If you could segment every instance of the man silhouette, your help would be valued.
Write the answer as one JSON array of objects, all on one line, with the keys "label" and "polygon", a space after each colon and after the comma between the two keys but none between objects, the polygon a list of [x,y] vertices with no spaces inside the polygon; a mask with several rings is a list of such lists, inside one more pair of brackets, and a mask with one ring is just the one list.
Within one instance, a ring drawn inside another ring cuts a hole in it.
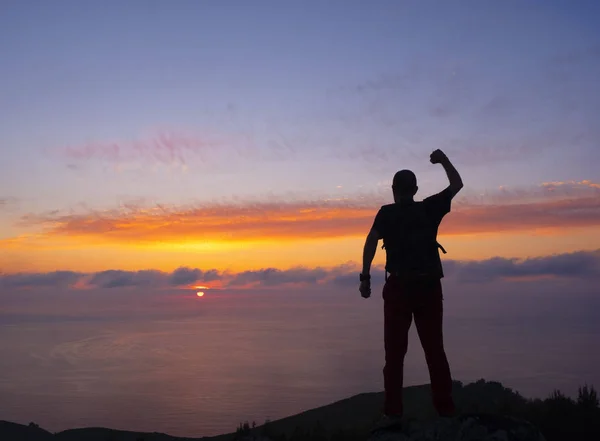
[{"label": "man silhouette", "polygon": [[365,299],[371,295],[370,269],[380,238],[386,250],[386,281],[383,289],[384,309],[384,333],[385,365],[383,370],[385,397],[383,418],[377,428],[400,425],[403,413],[402,391],[403,385],[403,364],[408,345],[408,334],[413,317],[425,355],[431,382],[433,404],[440,416],[452,416],[455,411],[451,390],[452,382],[450,370],[444,348],[442,327],[443,315],[443,298],[441,280],[444,277],[438,248],[442,248],[437,241],[437,232],[442,219],[451,210],[451,199],[463,188],[462,178],[442,150],[435,150],[430,156],[430,163],[443,165],[450,183],[446,189],[419,202],[413,200],[418,189],[416,177],[411,170],[401,170],[394,175],[392,188],[395,203],[382,206],[377,214],[364,246],[362,272],[360,276],[360,293]]}]

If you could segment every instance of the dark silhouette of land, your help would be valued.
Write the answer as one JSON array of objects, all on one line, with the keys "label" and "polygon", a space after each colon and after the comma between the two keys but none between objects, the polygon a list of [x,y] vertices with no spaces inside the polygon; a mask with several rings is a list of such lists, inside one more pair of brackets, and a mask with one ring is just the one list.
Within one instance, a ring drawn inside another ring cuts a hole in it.
[{"label": "dark silhouette of land", "polygon": [[[266,437],[274,441],[308,441],[367,440],[372,426],[380,417],[384,399],[383,392],[364,393],[292,416],[254,426],[253,422],[241,422],[237,431],[217,436],[197,438],[175,437],[159,433],[145,433],[98,428],[84,428],[67,430],[53,434],[31,423],[27,426],[0,420],[0,440],[5,441],[217,441],[229,441],[240,440],[253,435]],[[459,414],[474,414],[510,416],[530,422],[540,430],[547,441],[564,440],[582,441],[600,439],[600,408],[597,394],[593,387],[580,386],[576,400],[568,397],[556,390],[546,399],[528,399],[499,383],[481,380],[467,385],[454,381],[453,392]],[[430,399],[430,384],[404,388],[404,399],[407,404],[406,417],[417,424],[435,420],[437,416]]]}]

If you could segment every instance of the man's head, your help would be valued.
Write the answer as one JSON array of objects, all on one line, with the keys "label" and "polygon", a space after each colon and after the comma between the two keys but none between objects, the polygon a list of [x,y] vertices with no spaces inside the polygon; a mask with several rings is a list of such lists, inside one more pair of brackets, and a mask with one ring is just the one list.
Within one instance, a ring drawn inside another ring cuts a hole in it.
[{"label": "man's head", "polygon": [[408,170],[399,170],[394,176],[392,186],[395,201],[402,199],[408,198],[412,198],[416,193],[418,189],[416,177],[412,171]]}]

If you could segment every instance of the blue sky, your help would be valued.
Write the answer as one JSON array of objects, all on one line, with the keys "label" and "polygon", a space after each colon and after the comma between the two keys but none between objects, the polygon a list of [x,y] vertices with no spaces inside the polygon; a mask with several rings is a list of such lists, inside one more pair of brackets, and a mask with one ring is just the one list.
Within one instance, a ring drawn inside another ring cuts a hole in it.
[{"label": "blue sky", "polygon": [[178,205],[196,201],[215,202],[270,198],[315,200],[385,191],[395,170],[411,167],[418,175],[422,198],[445,187],[447,181],[442,169],[428,163],[429,152],[439,147],[446,151],[464,177],[466,198],[495,191],[501,186],[524,190],[551,181],[598,181],[600,92],[600,4],[593,1],[302,1],[131,1],[123,2],[5,1],[0,19],[0,77],[0,198],[4,203],[0,224],[5,238],[19,231],[18,220],[25,214],[77,209],[106,210],[133,201]]}]

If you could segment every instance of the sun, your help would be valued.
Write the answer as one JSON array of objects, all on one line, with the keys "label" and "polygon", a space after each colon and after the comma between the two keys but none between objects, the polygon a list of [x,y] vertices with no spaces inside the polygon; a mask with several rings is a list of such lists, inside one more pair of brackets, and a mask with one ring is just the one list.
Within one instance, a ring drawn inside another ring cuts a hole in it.
[{"label": "sun", "polygon": [[199,291],[195,294],[199,297],[203,297],[205,293],[203,291]]}]

